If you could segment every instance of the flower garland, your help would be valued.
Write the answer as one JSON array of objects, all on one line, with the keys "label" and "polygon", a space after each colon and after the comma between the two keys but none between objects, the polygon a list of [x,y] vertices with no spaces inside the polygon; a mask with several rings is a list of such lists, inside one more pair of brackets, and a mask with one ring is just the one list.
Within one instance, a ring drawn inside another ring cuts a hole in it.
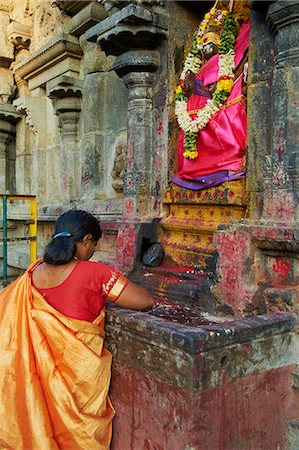
[{"label": "flower garland", "polygon": [[[202,129],[207,126],[211,118],[216,114],[227,99],[230,94],[234,84],[235,54],[234,49],[234,45],[237,34],[237,27],[234,17],[226,10],[217,10],[213,7],[205,16],[193,38],[193,42],[189,53],[186,59],[180,79],[176,89],[176,105],[175,110],[179,126],[184,132],[184,144],[185,150],[183,156],[188,159],[195,159],[198,155],[196,142],[198,137],[198,132]],[[218,75],[216,88],[212,95],[212,99],[208,100],[205,106],[192,118],[190,116],[187,110],[187,105],[188,99],[186,95],[187,91],[186,81],[191,72],[196,74],[204,64],[204,61],[201,53],[202,39],[211,17],[220,28],[221,26]]]}]

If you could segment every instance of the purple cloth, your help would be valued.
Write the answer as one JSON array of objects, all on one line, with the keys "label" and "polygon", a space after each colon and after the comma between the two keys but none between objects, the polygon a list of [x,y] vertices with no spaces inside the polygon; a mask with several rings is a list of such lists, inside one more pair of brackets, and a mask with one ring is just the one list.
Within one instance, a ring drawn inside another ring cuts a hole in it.
[{"label": "purple cloth", "polygon": [[233,173],[229,173],[229,171],[224,170],[222,171],[216,172],[208,175],[195,178],[191,180],[186,180],[181,178],[177,175],[173,177],[171,181],[176,184],[184,188],[192,190],[198,190],[210,188],[218,185],[224,182],[231,181],[239,179],[244,178],[246,174],[245,170],[238,172]]},{"label": "purple cloth", "polygon": [[212,96],[208,89],[203,86],[203,81],[201,80],[195,79],[194,84],[194,94],[204,96],[202,97],[207,97],[211,99],[212,97]]}]

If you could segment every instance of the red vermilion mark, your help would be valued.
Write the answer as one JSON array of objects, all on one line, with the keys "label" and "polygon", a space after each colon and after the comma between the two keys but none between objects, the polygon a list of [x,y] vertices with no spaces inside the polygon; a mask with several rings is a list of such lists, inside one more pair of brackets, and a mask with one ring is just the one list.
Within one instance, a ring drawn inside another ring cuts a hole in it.
[{"label": "red vermilion mark", "polygon": [[164,133],[164,129],[163,122],[159,122],[157,125],[156,130],[158,135],[160,135],[163,131]]},{"label": "red vermilion mark", "polygon": [[277,273],[280,278],[285,279],[287,278],[292,267],[291,263],[287,262],[289,261],[284,260],[280,257],[277,257],[276,259],[276,263],[272,265],[273,270]]},{"label": "red vermilion mark", "polygon": [[125,210],[127,214],[129,214],[133,212],[134,210],[134,203],[133,199],[128,199],[127,201],[126,199],[125,206]]}]

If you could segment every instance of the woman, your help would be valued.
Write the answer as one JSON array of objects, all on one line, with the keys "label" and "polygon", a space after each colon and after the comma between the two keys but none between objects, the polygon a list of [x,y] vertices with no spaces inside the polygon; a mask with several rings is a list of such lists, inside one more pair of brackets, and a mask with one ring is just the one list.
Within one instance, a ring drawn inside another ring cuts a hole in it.
[{"label": "woman", "polygon": [[97,220],[89,213],[80,210],[66,212],[56,221],[54,237],[46,248],[44,258],[33,263],[23,275],[0,293],[0,449],[26,450],[83,449],[109,449],[114,411],[108,396],[111,368],[111,354],[103,347],[104,333],[105,301],[114,302],[123,307],[144,310],[151,308],[154,303],[153,297],[144,289],[131,282],[112,267],[99,263],[88,261],[94,252],[98,240],[101,236],[101,229]]}]

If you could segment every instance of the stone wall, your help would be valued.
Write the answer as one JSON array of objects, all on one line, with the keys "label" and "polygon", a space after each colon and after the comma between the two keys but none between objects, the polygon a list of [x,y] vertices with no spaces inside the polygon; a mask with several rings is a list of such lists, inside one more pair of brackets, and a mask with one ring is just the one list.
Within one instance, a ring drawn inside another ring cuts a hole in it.
[{"label": "stone wall", "polygon": [[[85,1],[55,2],[49,0],[27,1],[11,0],[0,5],[3,44],[0,51],[0,97],[1,193],[36,194],[39,208],[39,230],[43,230],[42,222],[52,227],[52,222],[62,211],[73,207],[88,209],[104,219],[115,220],[121,216],[124,169],[123,155],[126,151],[127,131],[127,89],[112,69],[114,57],[106,57],[98,45],[87,42],[83,32],[108,16],[104,6],[96,2]],[[24,206],[16,203],[9,207],[10,215],[18,228],[9,234],[15,236],[25,235],[26,227],[16,218],[26,215]],[[28,263],[28,250],[24,246],[22,258],[16,258],[14,246],[10,244],[9,261],[13,264],[25,268]],[[45,242],[44,233],[40,231],[38,238],[38,254],[42,252]],[[46,237],[52,234],[48,231]]]},{"label": "stone wall", "polygon": [[[122,56],[105,44],[106,36],[101,42],[96,27],[109,21],[117,26],[117,14],[126,15],[126,11],[131,8],[130,2],[106,1],[99,2],[93,1],[10,0],[0,8],[3,44],[0,51],[0,98],[2,158],[1,162],[2,192],[37,195],[39,210],[39,222],[51,225],[62,211],[73,207],[86,209],[96,214],[103,224],[104,234],[96,258],[108,258],[128,272],[139,259],[144,241],[155,242],[155,221],[163,215],[161,199],[169,177],[175,171],[177,126],[174,116],[174,88],[184,55],[184,49],[189,46],[198,18],[183,3],[162,1],[138,2],[134,6],[139,21],[144,24],[142,14],[147,17],[148,40],[139,46],[142,53],[129,55],[121,49]],[[27,230],[15,218],[25,214],[23,206],[13,204],[11,217],[19,227],[12,236],[22,235]],[[45,244],[44,234],[39,232],[38,251],[40,255]],[[28,261],[27,251],[24,247],[23,269]],[[132,51],[136,46],[132,40],[125,45]],[[11,245],[9,258],[16,263]],[[150,16],[158,23],[152,27]],[[131,240],[139,242],[130,249]],[[119,25],[127,19],[120,18]]]}]

